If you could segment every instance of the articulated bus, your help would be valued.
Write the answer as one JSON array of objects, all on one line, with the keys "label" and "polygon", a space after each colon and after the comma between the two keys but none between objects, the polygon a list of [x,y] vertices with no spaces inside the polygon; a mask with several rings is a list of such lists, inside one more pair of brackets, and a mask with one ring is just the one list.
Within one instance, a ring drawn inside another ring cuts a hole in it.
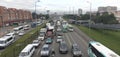
[{"label": "articulated bus", "polygon": [[88,52],[89,57],[120,57],[120,56],[105,46],[98,42],[94,41],[90,41],[89,43]]},{"label": "articulated bus", "polygon": [[15,40],[13,36],[3,36],[5,37],[1,37],[0,40],[0,48],[4,48],[9,45]]}]

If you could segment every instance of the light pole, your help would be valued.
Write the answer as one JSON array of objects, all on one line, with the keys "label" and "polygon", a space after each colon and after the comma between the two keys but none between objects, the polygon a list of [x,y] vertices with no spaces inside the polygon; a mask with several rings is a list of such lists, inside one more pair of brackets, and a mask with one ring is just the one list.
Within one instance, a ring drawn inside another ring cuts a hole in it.
[{"label": "light pole", "polygon": [[88,1],[86,2],[90,4],[90,13],[89,11],[90,16],[88,17],[90,17],[89,22],[89,31],[91,28],[91,13],[92,3]]},{"label": "light pole", "polygon": [[37,21],[37,14],[36,16],[37,12],[36,14],[36,8],[37,2],[41,2],[39,0],[35,2],[35,13],[36,23]]}]

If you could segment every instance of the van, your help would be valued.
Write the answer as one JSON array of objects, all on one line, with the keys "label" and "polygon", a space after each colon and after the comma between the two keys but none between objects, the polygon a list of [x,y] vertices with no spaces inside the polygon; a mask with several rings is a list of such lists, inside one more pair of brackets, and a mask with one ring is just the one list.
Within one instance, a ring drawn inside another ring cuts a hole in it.
[{"label": "van", "polygon": [[19,55],[19,57],[32,57],[33,54],[35,50],[35,46],[34,48],[33,44],[28,44],[21,52]]}]

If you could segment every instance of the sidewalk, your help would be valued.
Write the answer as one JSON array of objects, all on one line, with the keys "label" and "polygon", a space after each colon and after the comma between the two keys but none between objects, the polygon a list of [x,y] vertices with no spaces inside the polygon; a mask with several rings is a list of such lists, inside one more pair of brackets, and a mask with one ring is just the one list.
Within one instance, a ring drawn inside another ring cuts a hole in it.
[{"label": "sidewalk", "polygon": [[6,34],[11,31],[13,31],[11,30],[15,27],[11,26],[7,26],[9,27],[3,27],[5,28],[0,27],[0,37],[4,36]]}]

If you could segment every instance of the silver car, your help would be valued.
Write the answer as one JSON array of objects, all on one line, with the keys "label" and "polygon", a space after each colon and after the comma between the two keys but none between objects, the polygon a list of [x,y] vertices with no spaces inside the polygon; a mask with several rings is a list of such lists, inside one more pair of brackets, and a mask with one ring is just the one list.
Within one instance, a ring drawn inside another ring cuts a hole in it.
[{"label": "silver car", "polygon": [[79,44],[73,44],[72,47],[72,51],[73,57],[81,57],[82,55],[81,51],[78,45]]},{"label": "silver car", "polygon": [[63,54],[64,52],[64,54],[68,52],[68,48],[66,42],[65,41],[61,41],[60,44],[59,48],[59,52]]},{"label": "silver car", "polygon": [[41,50],[41,57],[44,56],[45,56],[49,57],[50,55],[50,46],[48,44],[44,44]]}]

